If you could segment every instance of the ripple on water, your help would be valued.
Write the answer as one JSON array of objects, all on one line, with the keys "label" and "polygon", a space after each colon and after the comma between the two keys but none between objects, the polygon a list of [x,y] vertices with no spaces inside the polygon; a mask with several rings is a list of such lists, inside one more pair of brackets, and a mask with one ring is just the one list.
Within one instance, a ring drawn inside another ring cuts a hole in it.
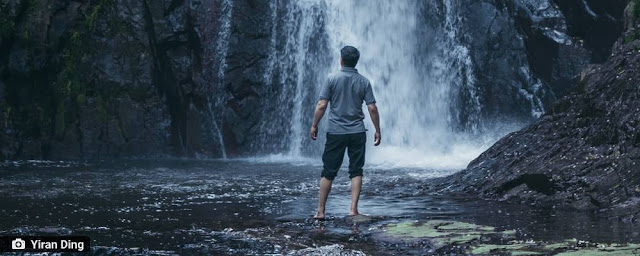
[{"label": "ripple on water", "polygon": [[493,226],[501,229],[514,229],[526,239],[541,241],[561,241],[566,238],[622,243],[639,238],[632,225],[618,225],[571,213],[476,201],[469,201],[443,196],[425,195],[421,193],[425,179],[442,175],[449,171],[409,168],[387,169],[369,168],[365,170],[363,193],[360,203],[361,211],[374,217],[375,221],[362,223],[359,230],[352,230],[353,223],[347,223],[343,217],[348,215],[350,200],[350,185],[346,169],[342,169],[337,177],[327,206],[329,220],[322,224],[308,221],[315,210],[320,172],[317,166],[231,161],[178,162],[118,163],[112,166],[103,164],[74,167],[25,167],[21,171],[0,177],[0,212],[3,217],[0,226],[1,234],[26,234],[57,233],[89,234],[96,242],[96,251],[127,254],[140,253],[145,246],[159,254],[261,254],[265,253],[311,251],[316,248],[335,249],[336,245],[344,245],[343,251],[353,250],[352,243],[367,249],[356,251],[373,252],[379,248],[371,241],[373,232],[381,232],[380,226],[392,222],[441,219]]}]

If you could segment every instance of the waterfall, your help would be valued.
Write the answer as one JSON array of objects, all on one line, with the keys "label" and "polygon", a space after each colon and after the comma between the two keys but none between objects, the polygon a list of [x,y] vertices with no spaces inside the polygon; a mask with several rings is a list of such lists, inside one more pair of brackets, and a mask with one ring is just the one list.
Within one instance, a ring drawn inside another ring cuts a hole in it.
[{"label": "waterfall", "polygon": [[[368,162],[375,164],[390,166],[407,166],[443,168],[462,168],[485,148],[471,141],[468,134],[456,132],[455,127],[459,126],[458,113],[459,108],[467,108],[474,127],[480,124],[479,116],[480,106],[474,95],[473,81],[468,50],[457,42],[458,13],[456,3],[445,1],[443,5],[421,1],[344,1],[330,1],[327,26],[333,49],[338,49],[344,45],[353,45],[361,50],[361,58],[357,67],[361,73],[371,80],[377,98],[381,119],[383,143],[380,148],[369,147]],[[476,101],[462,103],[455,101],[463,85]],[[423,18],[430,16],[443,16],[445,21]],[[337,70],[337,54],[332,63]]]},{"label": "waterfall", "polygon": [[[381,117],[382,146],[372,147],[373,127],[367,112],[365,122],[368,132],[367,163],[383,167],[412,167],[446,169],[462,169],[499,137],[483,129],[484,125],[480,115],[482,106],[477,96],[469,51],[460,41],[459,27],[461,22],[459,1],[394,1],[378,0],[356,1],[332,0],[303,0],[299,1],[279,1],[272,3],[273,35],[266,83],[277,91],[272,103],[278,105],[278,109],[262,112],[266,117],[261,126],[269,136],[277,136],[280,142],[270,152],[291,157],[316,156],[322,151],[323,142],[310,142],[308,135],[318,91],[329,73],[339,70],[339,49],[346,45],[353,45],[361,51],[361,57],[356,69],[371,80]],[[321,139],[325,129],[326,116],[320,127]]]},{"label": "waterfall", "polygon": [[[233,0],[223,0],[221,3],[221,15],[219,19],[219,27],[215,49],[215,52],[220,63],[218,65],[216,73],[218,81],[218,84],[224,84],[225,75],[225,71],[227,68],[226,60],[229,47],[229,39],[231,32],[231,28],[233,9]],[[213,100],[209,97],[208,111],[211,116],[212,124],[215,130],[214,132],[216,137],[216,141],[218,141],[223,160],[227,158],[226,150],[222,133],[221,127],[218,120],[222,120],[221,116],[217,117],[212,109],[222,109],[224,98],[219,96]],[[216,91],[216,95],[224,95],[223,88],[220,88]]]}]

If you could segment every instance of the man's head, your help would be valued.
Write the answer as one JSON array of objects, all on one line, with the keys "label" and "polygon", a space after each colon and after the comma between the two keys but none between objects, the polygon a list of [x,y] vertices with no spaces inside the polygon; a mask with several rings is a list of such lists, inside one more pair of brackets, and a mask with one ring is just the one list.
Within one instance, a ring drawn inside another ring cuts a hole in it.
[{"label": "man's head", "polygon": [[351,46],[346,46],[341,49],[341,64],[345,67],[355,67],[358,61],[360,56],[359,52],[355,47]]}]

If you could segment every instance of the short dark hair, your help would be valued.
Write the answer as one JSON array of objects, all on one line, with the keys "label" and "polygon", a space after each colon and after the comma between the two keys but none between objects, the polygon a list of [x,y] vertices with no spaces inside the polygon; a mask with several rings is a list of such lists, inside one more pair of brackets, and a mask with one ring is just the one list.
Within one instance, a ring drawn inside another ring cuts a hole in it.
[{"label": "short dark hair", "polygon": [[341,57],[343,61],[343,65],[349,67],[355,67],[359,59],[360,55],[359,51],[354,47],[352,46],[344,46],[341,50]]}]

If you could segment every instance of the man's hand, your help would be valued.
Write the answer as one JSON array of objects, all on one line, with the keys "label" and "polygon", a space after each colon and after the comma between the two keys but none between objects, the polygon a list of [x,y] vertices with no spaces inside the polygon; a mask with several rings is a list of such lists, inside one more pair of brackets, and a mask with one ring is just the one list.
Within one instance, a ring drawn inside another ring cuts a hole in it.
[{"label": "man's hand", "polygon": [[318,129],[317,126],[312,126],[310,132],[310,137],[312,140],[316,140],[317,138],[317,133]]},{"label": "man's hand", "polygon": [[314,112],[314,117],[312,125],[310,132],[310,137],[312,140],[316,140],[317,138],[318,125],[325,112],[328,105],[328,100],[324,99],[320,99],[322,100],[319,100],[316,106],[316,108]]},{"label": "man's hand", "polygon": [[381,137],[379,121],[379,113],[376,105],[375,102],[367,105],[370,116],[374,125],[375,129],[374,145],[377,146],[381,143]]}]

